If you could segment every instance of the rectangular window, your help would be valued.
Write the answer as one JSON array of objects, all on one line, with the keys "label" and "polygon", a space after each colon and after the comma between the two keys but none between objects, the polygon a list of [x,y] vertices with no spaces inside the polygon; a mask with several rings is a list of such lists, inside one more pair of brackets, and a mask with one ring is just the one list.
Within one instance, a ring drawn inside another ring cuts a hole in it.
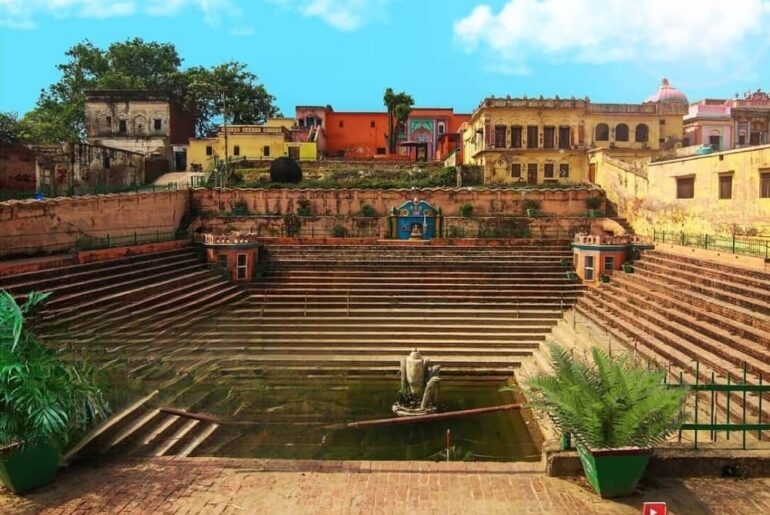
[{"label": "rectangular window", "polygon": [[109,169],[110,167],[110,158],[109,156],[105,156],[103,159],[103,168],[105,169]]},{"label": "rectangular window", "polygon": [[676,178],[677,184],[677,199],[690,199],[694,198],[694,177],[682,177]]},{"label": "rectangular window", "polygon": [[544,145],[543,143],[544,148],[555,148],[555,128],[551,126],[545,126],[544,129]]},{"label": "rectangular window", "polygon": [[228,259],[227,255],[220,254],[216,257],[218,258],[218,262],[217,262],[219,269],[224,271],[227,270]]},{"label": "rectangular window", "polygon": [[239,145],[235,145],[233,149],[233,153],[235,156],[239,156],[240,154],[240,149]]},{"label": "rectangular window", "polygon": [[511,126],[511,148],[522,148],[522,126]]},{"label": "rectangular window", "polygon": [[550,178],[554,178],[554,164],[552,163],[545,163],[544,166],[544,178],[548,179]]},{"label": "rectangular window", "polygon": [[265,157],[269,157],[270,155],[270,147],[266,145],[263,148],[263,156]]},{"label": "rectangular window", "polygon": [[584,256],[584,277],[586,281],[594,281],[594,256]]},{"label": "rectangular window", "polygon": [[343,128],[344,126],[344,121],[342,120],[340,120],[338,124],[339,128]]},{"label": "rectangular window", "polygon": [[559,177],[562,178],[569,178],[569,164],[563,163],[559,165]]},{"label": "rectangular window", "polygon": [[761,170],[760,173],[760,198],[770,198],[770,170]]},{"label": "rectangular window", "polygon": [[386,153],[386,148],[384,147],[377,147],[376,152],[377,155],[385,155]]},{"label": "rectangular window", "polygon": [[709,144],[712,149],[718,152],[721,148],[721,137],[718,135],[713,135],[709,137]]},{"label": "rectangular window", "polygon": [[664,119],[660,119],[659,121],[659,125],[666,125],[666,120]]},{"label": "rectangular window", "polygon": [[511,177],[514,178],[521,178],[521,164],[519,163],[513,163],[511,166]]},{"label": "rectangular window", "polygon": [[370,121],[370,128],[375,128],[376,125],[374,120]]},{"label": "rectangular window", "polygon": [[559,127],[559,145],[558,145],[560,149],[570,149],[570,141],[571,133],[569,127],[561,126],[563,127]]},{"label": "rectangular window", "polygon": [[719,199],[732,199],[732,190],[733,174],[724,174],[719,176]]},{"label": "rectangular window", "polygon": [[538,148],[538,126],[527,126],[527,148]]},{"label": "rectangular window", "polygon": [[211,156],[213,154],[213,150],[212,146],[206,146],[206,154],[207,156]]},{"label": "rectangular window", "polygon": [[613,256],[604,256],[603,268],[604,272],[613,271],[615,268],[615,257]]},{"label": "rectangular window", "polygon": [[738,144],[742,146],[743,144],[744,146],[746,142],[746,138],[745,134],[740,134],[738,140]]},{"label": "rectangular window", "polygon": [[162,120],[160,119],[154,119],[154,130],[156,131],[160,131],[162,128]]},{"label": "rectangular window", "polygon": [[495,126],[495,148],[505,148],[506,144],[506,126]]},{"label": "rectangular window", "polygon": [[751,132],[750,135],[750,139],[749,143],[753,146],[760,145],[760,133],[758,132]]},{"label": "rectangular window", "polygon": [[236,275],[237,279],[246,279],[247,277],[248,266],[247,265],[247,255],[244,253],[237,253],[237,270]]},{"label": "rectangular window", "polygon": [[690,141],[689,137],[684,137],[683,140],[682,146],[685,147],[690,146]]},{"label": "rectangular window", "polygon": [[127,121],[123,119],[120,119],[118,129],[120,133],[127,133]]}]

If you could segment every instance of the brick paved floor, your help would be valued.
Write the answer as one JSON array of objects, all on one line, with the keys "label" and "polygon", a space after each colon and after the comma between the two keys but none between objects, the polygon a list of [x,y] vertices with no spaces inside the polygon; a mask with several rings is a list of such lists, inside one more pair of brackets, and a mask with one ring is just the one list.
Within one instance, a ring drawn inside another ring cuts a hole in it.
[{"label": "brick paved floor", "polygon": [[210,513],[247,514],[254,513],[287,514],[374,513],[499,514],[639,514],[643,500],[668,501],[671,514],[738,514],[770,513],[770,479],[666,479],[646,483],[639,494],[619,502],[599,499],[581,482],[550,478],[539,472],[537,465],[517,464],[451,464],[416,462],[294,462],[274,460],[180,459],[153,458],[141,460],[127,460],[61,470],[56,483],[41,489],[23,499],[0,489],[0,513]]}]

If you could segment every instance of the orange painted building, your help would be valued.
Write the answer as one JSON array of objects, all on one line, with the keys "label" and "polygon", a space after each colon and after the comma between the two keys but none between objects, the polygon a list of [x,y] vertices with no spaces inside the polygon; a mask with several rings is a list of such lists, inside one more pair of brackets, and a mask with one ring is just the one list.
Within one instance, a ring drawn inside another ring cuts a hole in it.
[{"label": "orange painted building", "polygon": [[327,157],[349,159],[370,159],[434,161],[443,160],[456,149],[456,143],[459,139],[459,129],[462,124],[470,120],[470,114],[455,114],[452,108],[414,108],[399,132],[398,150],[395,155],[388,154],[387,142],[388,132],[388,117],[386,112],[337,112],[330,106],[297,106],[295,118],[297,126],[293,130],[309,132],[319,127],[322,129],[317,137],[319,154]]}]

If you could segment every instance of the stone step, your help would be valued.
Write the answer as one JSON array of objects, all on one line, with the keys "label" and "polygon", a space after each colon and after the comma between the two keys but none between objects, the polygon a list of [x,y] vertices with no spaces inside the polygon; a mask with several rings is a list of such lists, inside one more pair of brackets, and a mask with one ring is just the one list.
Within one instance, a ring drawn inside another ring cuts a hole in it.
[{"label": "stone step", "polygon": [[635,262],[635,270],[649,271],[683,280],[695,285],[702,285],[719,292],[729,292],[741,298],[747,298],[751,300],[765,305],[770,314],[770,283],[763,287],[756,287],[748,286],[729,280],[717,279],[697,273],[692,273],[679,268],[656,262],[643,260]]},{"label": "stone step", "polygon": [[[283,355],[331,355],[347,356],[388,355],[397,363],[400,358],[408,354],[415,348],[398,342],[391,342],[386,345],[365,346],[358,342],[344,342],[333,345],[327,345],[312,343],[288,343],[284,345],[237,345],[237,341],[215,339],[214,343],[205,342],[201,345],[186,345],[183,351],[170,356],[164,342],[153,342],[154,346],[146,347],[141,350],[143,358],[161,357],[168,362],[184,362],[200,360],[201,355],[207,355],[214,351],[223,355],[217,358],[218,365],[233,362],[246,362],[252,360],[260,360],[261,356],[274,354]],[[439,341],[427,346],[422,346],[418,349],[425,354],[429,354],[435,363],[447,357],[460,357],[468,358],[525,356],[531,354],[532,349],[538,348],[540,341],[524,341],[508,342],[503,345],[488,345],[484,342],[473,342],[473,347],[458,344],[453,346]],[[129,340],[126,345],[132,345]]]},{"label": "stone step", "polygon": [[655,271],[640,267],[640,261],[635,264],[635,274],[643,278],[650,278],[667,285],[670,288],[685,292],[689,294],[695,293],[705,298],[707,303],[716,300],[732,306],[736,306],[748,309],[751,312],[761,316],[766,319],[770,316],[770,305],[766,302],[742,295],[732,293],[716,288],[703,285],[692,281],[688,278],[682,278],[665,273]]},{"label": "stone step", "polygon": [[673,259],[674,255],[668,254],[644,252],[643,262],[655,263],[670,269],[678,269],[701,276],[706,276],[723,281],[739,284],[753,288],[758,288],[764,291],[770,290],[770,274],[765,278],[761,272],[755,274],[748,271],[751,269],[736,269],[732,268],[724,269],[719,265],[715,263],[711,263],[702,260],[698,261],[684,261]]},{"label": "stone step", "polygon": [[147,264],[157,260],[176,259],[185,258],[195,254],[191,246],[183,248],[144,254],[139,254],[111,260],[98,261],[17,274],[0,278],[0,289],[12,291],[18,288],[34,288],[36,284],[41,283],[49,279],[58,279],[72,277],[82,277],[105,270],[116,269],[120,267],[130,269],[142,265],[141,268],[147,268]]},{"label": "stone step", "polygon": [[491,310],[489,305],[472,306],[468,308],[435,308],[422,310],[418,313],[411,309],[405,309],[398,307],[381,309],[373,308],[351,308],[348,312],[347,308],[315,308],[306,310],[302,308],[278,309],[271,308],[260,300],[254,301],[251,297],[247,297],[239,307],[234,307],[230,312],[233,316],[250,318],[291,320],[295,317],[301,317],[305,319],[328,320],[354,320],[358,318],[378,317],[389,319],[397,317],[401,320],[407,320],[411,318],[434,320],[484,319],[493,320],[544,319],[557,319],[561,317],[561,312],[558,307],[547,309],[540,306],[533,309],[522,309],[516,310],[501,308]]},{"label": "stone step", "polygon": [[736,265],[724,264],[720,262],[713,261],[671,253],[661,250],[647,250],[643,252],[643,256],[650,256],[672,261],[694,265],[698,267],[730,274],[737,277],[751,277],[766,282],[770,281],[770,272],[767,272],[751,268]]},{"label": "stone step", "polygon": [[361,329],[384,332],[393,330],[400,331],[418,330],[422,331],[428,329],[435,332],[449,332],[457,330],[466,329],[470,326],[477,330],[496,332],[516,331],[527,328],[532,328],[536,330],[548,329],[557,321],[553,319],[545,321],[540,319],[491,319],[483,320],[476,318],[470,318],[463,320],[445,318],[436,320],[412,317],[406,319],[401,317],[364,319],[360,318],[327,320],[315,318],[296,317],[289,319],[284,318],[268,319],[247,319],[240,317],[232,317],[228,314],[219,317],[211,322],[218,332],[229,332],[254,329],[272,331],[289,328],[294,331],[356,330]]},{"label": "stone step", "polygon": [[770,327],[764,330],[745,324],[735,317],[728,317],[715,312],[703,310],[689,302],[683,302],[669,295],[663,294],[656,290],[649,288],[649,281],[643,282],[634,278],[630,275],[625,277],[619,275],[613,278],[613,285],[626,290],[627,295],[645,299],[653,303],[660,309],[666,308],[670,313],[686,315],[701,323],[705,323],[722,330],[730,335],[734,335],[757,342],[770,348]]},{"label": "stone step", "polygon": [[292,279],[325,280],[332,281],[340,279],[347,280],[362,278],[372,281],[388,281],[394,279],[432,279],[449,277],[458,279],[479,280],[492,280],[542,278],[564,278],[567,270],[565,266],[560,271],[548,272],[525,271],[519,272],[501,272],[492,270],[483,272],[457,270],[449,274],[444,270],[432,270],[420,272],[409,270],[400,270],[393,272],[386,270],[384,266],[383,269],[378,269],[362,271],[339,269],[322,270],[307,268],[268,269],[262,279]]},{"label": "stone step", "polygon": [[[718,357],[737,368],[745,361],[755,373],[765,373],[770,372],[770,364],[765,365],[763,361],[768,349],[763,346],[747,340],[725,334],[716,329],[707,330],[704,326],[688,316],[678,317],[673,313],[638,298],[630,298],[617,288],[598,288],[588,295],[586,300],[592,300],[597,296],[601,297],[606,304],[613,304],[619,308],[628,311],[627,315],[636,319],[650,329],[654,327],[678,337],[694,345],[693,352],[707,352],[712,355]],[[720,363],[722,367],[728,368],[724,363]],[[713,338],[717,335],[720,339]]]}]

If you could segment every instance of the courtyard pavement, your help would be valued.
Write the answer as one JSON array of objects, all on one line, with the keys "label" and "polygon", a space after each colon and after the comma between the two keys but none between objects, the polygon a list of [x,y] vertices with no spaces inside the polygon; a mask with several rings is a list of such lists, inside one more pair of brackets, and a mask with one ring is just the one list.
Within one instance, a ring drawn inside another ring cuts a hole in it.
[{"label": "courtyard pavement", "polygon": [[0,489],[0,513],[125,513],[332,514],[336,513],[483,514],[640,514],[642,501],[667,501],[670,514],[730,514],[743,515],[770,513],[770,479],[718,479],[714,478],[662,479],[646,482],[635,496],[620,501],[602,500],[592,493],[583,481],[549,478],[539,471],[541,464],[512,464],[401,462],[329,462],[204,458],[149,458],[124,460],[62,469],[56,482],[24,497],[18,497]]}]

